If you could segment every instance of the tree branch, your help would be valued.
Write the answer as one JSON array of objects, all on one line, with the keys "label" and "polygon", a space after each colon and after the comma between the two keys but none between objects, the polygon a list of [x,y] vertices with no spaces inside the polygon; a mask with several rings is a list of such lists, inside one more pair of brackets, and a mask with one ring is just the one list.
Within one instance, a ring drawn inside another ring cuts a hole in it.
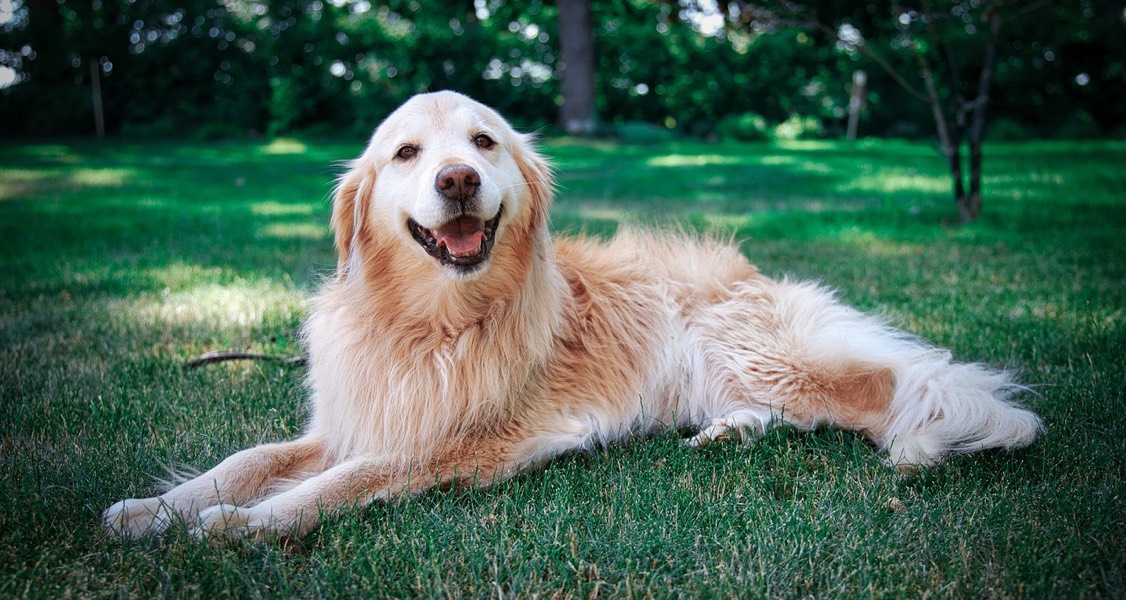
[{"label": "tree branch", "polygon": [[927,28],[933,42],[938,49],[940,56],[945,64],[951,87],[951,108],[954,112],[956,123],[960,129],[965,121],[965,110],[966,100],[962,91],[958,68],[949,44],[938,29],[938,20],[935,15],[928,0],[923,0],[922,6],[927,18]]},{"label": "tree branch", "polygon": [[1013,10],[1007,19],[1010,23],[1054,2],[1054,0],[1038,0],[1022,7]]},{"label": "tree branch", "polygon": [[[943,147],[942,151],[945,156],[949,157],[953,156],[955,148],[952,142],[946,117],[942,110],[941,103],[934,82],[931,66],[913,38],[909,35],[908,31],[904,30],[904,39],[915,56],[927,93],[922,99],[930,105],[936,125],[937,132]],[[897,13],[902,12],[897,1],[893,6],[893,10]]]},{"label": "tree branch", "polygon": [[984,112],[990,98],[990,90],[993,72],[996,61],[996,50],[1001,28],[1003,24],[1002,9],[1003,0],[994,0],[986,9],[984,15],[989,27],[989,37],[987,43],[976,97],[973,102],[973,118],[971,128],[971,143],[980,143],[981,135],[984,125]]},{"label": "tree branch", "polygon": [[768,11],[749,2],[738,0],[728,0],[718,4],[725,13],[729,13],[729,6],[733,4],[738,7],[740,16],[738,25],[746,27],[756,22],[766,22],[774,28],[785,26],[791,26],[820,31],[833,40],[853,48],[871,60],[899,86],[911,96],[922,102],[929,102],[928,97],[909,82],[886,60],[863,42],[859,44],[843,40],[837,30],[820,20],[817,16],[803,9],[800,5],[790,2],[781,2],[781,11],[786,17],[781,16],[779,12]]}]

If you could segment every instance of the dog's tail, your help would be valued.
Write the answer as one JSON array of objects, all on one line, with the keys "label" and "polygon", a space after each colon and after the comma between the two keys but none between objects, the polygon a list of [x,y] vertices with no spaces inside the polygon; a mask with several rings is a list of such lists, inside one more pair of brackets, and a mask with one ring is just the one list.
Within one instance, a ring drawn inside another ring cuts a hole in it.
[{"label": "dog's tail", "polygon": [[902,468],[935,465],[946,455],[996,448],[1013,449],[1031,444],[1044,428],[1039,417],[1012,400],[1017,392],[1026,391],[1010,374],[983,365],[954,362],[950,352],[933,347],[922,340],[887,325],[882,320],[838,303],[831,292],[814,284],[781,283],[775,291],[782,320],[789,323],[804,361],[822,372],[887,374],[888,386],[862,384],[881,381],[877,378],[846,379],[837,387],[853,391],[840,394],[845,398],[877,392],[891,396],[871,405],[882,405],[879,416],[859,424],[882,449],[889,452],[889,464]]},{"label": "dog's tail", "polygon": [[1037,415],[1013,402],[1012,397],[1025,388],[1014,382],[1009,374],[978,364],[955,363],[948,351],[924,348],[916,351],[915,358],[901,365],[896,371],[896,385],[889,411],[883,446],[888,450],[890,463],[896,467],[927,466],[937,463],[945,454],[970,452],[992,448],[1014,449],[1031,444],[1044,428]]}]

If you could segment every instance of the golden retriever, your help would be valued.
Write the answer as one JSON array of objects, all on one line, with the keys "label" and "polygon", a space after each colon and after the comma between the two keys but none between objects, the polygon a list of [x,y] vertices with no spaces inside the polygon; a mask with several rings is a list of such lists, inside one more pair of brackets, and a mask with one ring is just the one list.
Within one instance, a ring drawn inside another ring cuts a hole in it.
[{"label": "golden retriever", "polygon": [[263,445],[240,452],[158,497],[119,501],[104,512],[104,527],[128,539],[161,532],[180,519],[197,536],[301,535],[317,525],[321,512],[453,484],[490,484],[564,453],[610,444],[672,427],[698,430],[687,442],[696,447],[728,435],[753,438],[777,422],[807,429],[828,425],[861,432],[899,467],[932,465],[949,453],[1029,445],[1043,427],[1038,417],[1009,400],[1018,387],[1004,374],[981,365],[954,363],[950,355],[840,303],[823,286],[765,278],[732,246],[679,235],[626,230],[607,243],[583,238],[553,240],[547,231],[554,176],[527,136],[517,133],[498,113],[460,94],[441,92],[413,97],[385,120],[335,188],[331,220],[339,257],[336,276],[321,289],[302,333],[308,354],[312,414],[304,435],[294,441]]}]

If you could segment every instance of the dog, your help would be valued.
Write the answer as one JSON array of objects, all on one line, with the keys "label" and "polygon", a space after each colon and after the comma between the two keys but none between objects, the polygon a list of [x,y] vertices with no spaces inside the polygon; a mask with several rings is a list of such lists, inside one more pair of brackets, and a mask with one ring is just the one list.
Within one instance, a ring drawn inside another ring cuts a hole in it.
[{"label": "dog", "polygon": [[735,247],[704,237],[626,229],[607,242],[581,237],[554,240],[547,229],[554,190],[553,172],[528,135],[518,133],[495,111],[454,91],[416,95],[386,118],[334,188],[331,219],[338,259],[335,277],[323,284],[303,329],[312,415],[299,439],[249,448],[154,498],[121,500],[104,511],[104,528],[127,539],[159,534],[180,521],[199,539],[303,535],[316,527],[323,512],[421,492],[435,486],[488,485],[566,453],[613,444],[671,428],[696,433],[685,441],[695,447],[729,436],[754,439],[779,422],[805,430],[828,426],[859,431],[899,469],[933,466],[949,454],[1029,445],[1043,428],[1040,418],[1011,399],[1022,388],[1006,374],[982,365],[953,362],[952,355],[839,302],[821,285],[764,277]]}]

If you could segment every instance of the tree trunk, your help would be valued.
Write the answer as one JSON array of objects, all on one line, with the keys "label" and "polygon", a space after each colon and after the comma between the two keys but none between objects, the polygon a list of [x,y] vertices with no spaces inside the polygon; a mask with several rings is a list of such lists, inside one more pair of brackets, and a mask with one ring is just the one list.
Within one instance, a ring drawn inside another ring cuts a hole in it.
[{"label": "tree trunk", "polygon": [[982,154],[981,148],[985,122],[986,109],[990,98],[989,94],[996,57],[996,47],[1002,22],[1000,2],[995,2],[985,11],[990,29],[990,35],[985,50],[985,54],[976,97],[974,104],[969,134],[970,154],[970,192],[964,208],[962,206],[963,220],[968,213],[970,220],[976,219],[980,213],[982,203],[981,192]]},{"label": "tree trunk", "polygon": [[852,87],[849,105],[847,131],[847,139],[852,140],[857,139],[860,114],[867,97],[867,73],[862,70],[858,70],[853,73]]},{"label": "tree trunk", "polygon": [[981,205],[981,175],[982,157],[980,143],[970,143],[970,190],[968,196],[963,196],[959,203],[960,214],[963,222],[969,222],[975,220],[980,215]]},{"label": "tree trunk", "polygon": [[95,58],[90,58],[89,62],[91,78],[91,88],[92,104],[94,116],[96,137],[100,138],[105,138],[105,131],[100,77],[101,67],[99,60]]},{"label": "tree trunk", "polygon": [[559,0],[558,6],[563,100],[560,116],[560,124],[569,135],[588,135],[593,132],[595,123],[594,96],[594,43],[590,0]]},{"label": "tree trunk", "polygon": [[942,154],[947,157],[949,170],[953,180],[953,191],[956,204],[959,210],[962,222],[968,222],[974,220],[977,216],[976,212],[968,210],[970,203],[965,191],[963,179],[960,150],[961,140],[952,135],[948,118],[942,109],[930,66],[918,48],[914,46],[921,76],[924,82],[928,100],[936,126],[936,131],[940,140]]}]

